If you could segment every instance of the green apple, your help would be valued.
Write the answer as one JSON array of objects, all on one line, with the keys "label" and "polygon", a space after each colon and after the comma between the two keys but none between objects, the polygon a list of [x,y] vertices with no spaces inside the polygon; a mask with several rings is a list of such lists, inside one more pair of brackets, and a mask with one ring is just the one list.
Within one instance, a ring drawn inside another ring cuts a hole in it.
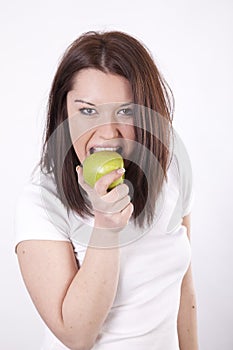
[{"label": "green apple", "polygon": [[[104,175],[109,173],[114,170],[119,169],[124,167],[124,162],[122,157],[119,153],[112,151],[100,151],[92,154],[85,159],[83,163],[83,176],[86,183],[93,187],[98,179],[99,179]],[[111,189],[120,184],[123,183],[124,173],[122,176],[111,184],[108,189]]]}]

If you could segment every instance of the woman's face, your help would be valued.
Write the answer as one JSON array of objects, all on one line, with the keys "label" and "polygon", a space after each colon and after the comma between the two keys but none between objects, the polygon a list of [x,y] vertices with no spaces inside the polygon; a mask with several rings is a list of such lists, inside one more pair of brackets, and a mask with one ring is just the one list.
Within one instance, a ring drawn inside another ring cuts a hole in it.
[{"label": "woman's face", "polygon": [[118,151],[122,154],[124,158],[128,159],[133,149],[133,141],[135,138],[133,122],[134,117],[133,98],[132,90],[129,81],[121,76],[109,73],[105,73],[93,68],[90,68],[82,70],[76,74],[72,89],[67,95],[67,105],[69,126],[72,140],[75,151],[81,163],[90,154],[103,150],[112,150]]}]

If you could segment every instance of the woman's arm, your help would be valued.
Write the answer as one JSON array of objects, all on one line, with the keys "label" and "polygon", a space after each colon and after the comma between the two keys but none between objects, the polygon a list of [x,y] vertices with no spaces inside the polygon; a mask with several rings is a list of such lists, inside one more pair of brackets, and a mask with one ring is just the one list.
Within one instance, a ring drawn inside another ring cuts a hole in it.
[{"label": "woman's arm", "polygon": [[[100,201],[102,207],[107,206],[110,214],[105,211],[97,213],[91,239],[92,247],[87,248],[84,260],[79,270],[75,257],[72,244],[68,242],[37,240],[22,241],[17,247],[17,253],[23,278],[30,295],[39,313],[52,332],[69,348],[73,350],[88,350],[92,348],[113,303],[116,293],[119,276],[119,254],[118,241],[120,229],[126,225],[132,213],[133,208],[125,185],[120,185],[105,195],[108,186],[121,175],[113,172],[102,177],[96,184],[96,191],[92,190],[92,195],[95,199],[96,207]],[[113,248],[94,248],[99,243],[107,241]],[[106,223],[108,227],[102,228]],[[102,192],[102,197],[97,194]]]},{"label": "woman's arm", "polygon": [[17,253],[23,277],[30,295],[39,313],[52,332],[68,347],[73,350],[87,350],[91,348],[96,338],[113,302],[115,295],[118,281],[119,269],[119,253],[118,249],[102,249],[88,248],[86,254],[84,261],[78,272],[77,264],[74,255],[72,246],[69,242],[47,241],[22,241],[17,248]]},{"label": "woman's arm", "polygon": [[[194,287],[192,275],[191,264],[185,275],[182,282],[181,291],[181,296],[179,312],[178,317],[178,330],[179,342],[180,350],[198,350],[197,322],[196,300]],[[190,215],[188,215],[183,218],[183,225],[187,227],[187,232],[189,240],[190,238]]]}]

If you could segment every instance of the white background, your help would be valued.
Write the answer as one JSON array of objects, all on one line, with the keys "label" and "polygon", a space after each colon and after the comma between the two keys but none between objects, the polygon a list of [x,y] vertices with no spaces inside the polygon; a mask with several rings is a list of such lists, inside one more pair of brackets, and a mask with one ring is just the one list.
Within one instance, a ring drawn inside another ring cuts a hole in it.
[{"label": "white background", "polygon": [[126,1],[120,0],[114,3],[106,0],[90,1],[55,0],[49,1],[22,1],[1,2],[0,15],[1,54],[0,75],[1,117],[0,140],[1,183],[1,217],[0,272],[1,279],[0,296],[0,348],[6,350],[22,350],[29,349],[38,350],[42,331],[42,323],[26,291],[20,275],[14,250],[14,211],[16,200],[35,163],[39,158],[47,98],[51,82],[60,57],[68,45],[84,31],[103,29],[110,30],[115,29],[125,31],[143,41],[152,53],[160,69],[173,90],[176,100],[175,127],[185,143],[192,161],[195,184],[196,199],[193,207],[192,232],[193,266],[198,305],[198,329],[201,350],[233,350],[233,335],[232,331],[233,317],[233,288],[232,275],[233,255],[233,231],[232,227],[233,191],[232,185],[233,173],[232,159],[233,105],[232,101],[233,83],[233,2],[229,0],[186,0]]}]

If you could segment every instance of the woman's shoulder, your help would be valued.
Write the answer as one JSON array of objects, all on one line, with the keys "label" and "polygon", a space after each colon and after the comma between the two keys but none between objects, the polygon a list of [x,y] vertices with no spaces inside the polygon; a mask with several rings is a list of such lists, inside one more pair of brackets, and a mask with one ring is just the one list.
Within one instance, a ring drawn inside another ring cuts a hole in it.
[{"label": "woman's shoulder", "polygon": [[69,240],[69,218],[67,210],[60,200],[56,190],[56,186],[53,175],[44,173],[38,167],[25,183],[18,197],[15,210],[15,221],[14,223],[16,236],[16,240],[18,241],[26,239],[42,239],[65,240]]},{"label": "woman's shoulder", "polygon": [[33,171],[25,184],[24,189],[26,190],[30,190],[39,191],[43,190],[52,193],[50,194],[58,198],[58,194],[56,189],[56,185],[55,178],[53,172],[49,172],[37,166]]},{"label": "woman's shoulder", "polygon": [[194,193],[193,176],[191,161],[187,150],[182,140],[176,132],[173,139],[173,148],[170,165],[168,169],[168,173],[170,173],[173,180],[178,188],[182,202],[182,209],[183,207],[182,215],[184,216],[190,212],[194,197]]},{"label": "woman's shoulder", "polygon": [[44,208],[48,208],[50,206],[54,208],[58,208],[63,206],[62,202],[59,199],[58,193],[56,189],[56,185],[53,174],[43,172],[38,167],[28,178],[23,185],[18,197],[18,202],[21,206],[26,205],[34,207],[44,206]]}]

